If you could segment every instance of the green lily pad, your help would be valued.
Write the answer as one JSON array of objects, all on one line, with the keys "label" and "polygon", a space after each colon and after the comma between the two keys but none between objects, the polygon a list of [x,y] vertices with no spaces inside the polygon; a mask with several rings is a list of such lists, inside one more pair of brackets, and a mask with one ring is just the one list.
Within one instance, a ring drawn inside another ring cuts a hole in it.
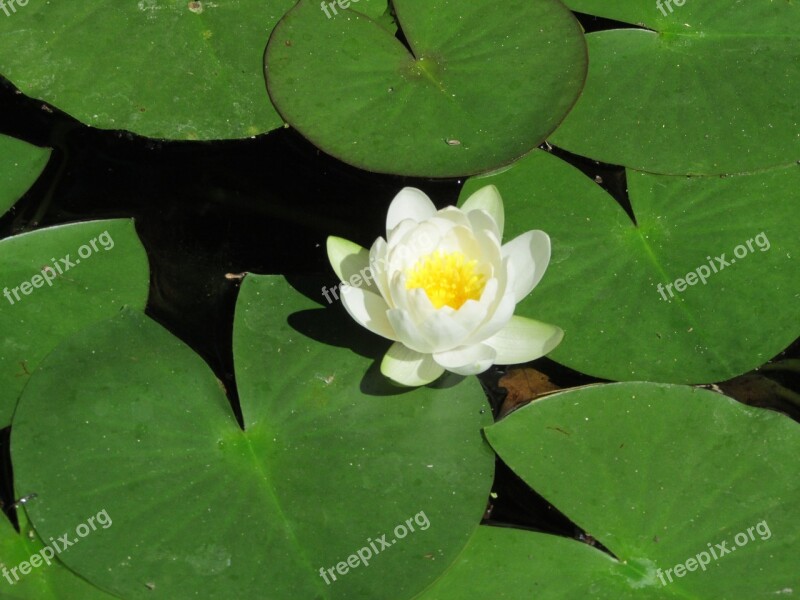
[{"label": "green lily pad", "polygon": [[488,0],[457,3],[440,0],[394,0],[393,5],[410,50],[375,21],[352,11],[327,19],[317,2],[303,0],[279,22],[268,45],[265,60],[268,89],[273,102],[287,122],[322,150],[357,167],[378,172],[441,177],[483,172],[509,163],[538,145],[561,121],[579,96],[587,70],[586,50],[580,25],[558,0],[512,1],[500,6]]},{"label": "green lily pad", "polygon": [[509,528],[481,526],[476,531],[465,549],[449,570],[428,589],[415,600],[462,600],[466,598],[501,598],[505,600],[562,600],[568,598],[585,598],[593,600],[616,600],[658,598],[664,597],[640,588],[634,591],[615,584],[615,579],[625,577],[625,567],[612,557],[587,545],[564,538],[540,533]]},{"label": "green lily pad", "polygon": [[64,339],[86,326],[114,315],[125,305],[143,309],[147,301],[149,282],[149,269],[146,253],[136,235],[133,222],[129,220],[106,220],[58,226],[0,240],[0,255],[3,265],[0,285],[0,427],[9,426],[18,397],[38,363]]},{"label": "green lily pad", "polygon": [[[460,551],[479,522],[491,483],[494,457],[479,431],[492,420],[483,392],[475,379],[405,392],[391,388],[374,365],[375,341],[337,306],[324,310],[291,289],[282,278],[248,276],[241,289],[234,325],[234,354],[245,431],[238,426],[219,383],[198,355],[142,314],[129,311],[76,335],[50,354],[26,387],[13,423],[12,447],[17,490],[36,490],[40,496],[28,511],[42,538],[73,529],[100,508],[108,511],[114,526],[93,533],[61,556],[65,563],[90,581],[127,598],[251,597],[288,598],[409,598],[440,574]],[[349,557],[372,545],[378,550],[367,564],[348,565]]]},{"label": "green lily pad", "polygon": [[0,134],[0,216],[6,213],[31,186],[41,174],[49,159],[51,150],[37,147],[20,140],[6,136]]},{"label": "green lily pad", "polygon": [[800,182],[800,170],[796,166],[747,175],[718,178],[665,177],[628,170],[629,195],[636,223],[600,187],[568,164],[539,150],[500,174],[469,180],[460,194],[462,201],[483,184],[496,184],[505,201],[507,230],[505,240],[531,229],[542,229],[552,237],[552,258],[546,274],[532,294],[518,305],[517,314],[555,324],[565,330],[565,340],[548,356],[574,369],[601,378],[617,380],[649,380],[677,383],[702,383],[725,380],[762,365],[800,336],[799,288],[800,218],[795,198]]},{"label": "green lily pad", "polygon": [[388,0],[349,0],[349,6],[347,0],[342,0],[341,6],[338,2],[333,2],[337,10],[337,14],[333,14],[330,5],[333,0],[329,0],[325,3],[328,4],[328,12],[332,19],[339,14],[347,14],[346,11],[350,10],[358,12],[375,20],[382,20],[390,11],[388,4]]},{"label": "green lily pad", "polygon": [[800,106],[796,101],[800,91],[800,5],[788,2],[718,0],[712,3],[687,1],[680,7],[670,0],[571,0],[565,3],[573,9],[645,26],[653,30],[621,29],[593,33],[587,36],[591,62],[585,89],[576,107],[549,141],[561,147],[601,161],[659,173],[676,174],[706,174],[739,173],[792,164],[800,158]]},{"label": "green lily pad", "polygon": [[800,509],[795,465],[800,446],[800,427],[788,418],[769,411],[747,407],[719,394],[685,387],[642,383],[630,383],[589,387],[551,396],[517,411],[486,430],[487,438],[506,463],[524,480],[610,550],[614,557],[582,543],[528,531],[480,527],[452,568],[419,600],[473,597],[502,597],[510,600],[580,598],[607,600],[650,598],[758,598],[791,593],[797,584],[796,549],[800,539]]},{"label": "green lily pad", "polygon": [[106,0],[89,3],[32,2],[23,7],[17,3],[15,15],[0,17],[0,71],[27,95],[45,100],[90,126],[108,129],[124,129],[148,137],[178,139],[223,139],[248,137],[283,126],[283,121],[263,96],[262,54],[272,29],[295,0],[241,0],[235,3],[179,0],[141,0],[129,3]]},{"label": "green lily pad", "polygon": [[[37,536],[27,520],[24,511],[17,511],[22,533],[18,533],[4,516],[0,515],[0,596],[5,600],[110,600],[116,597],[100,590],[73,573],[58,560],[55,549],[51,547],[52,553],[44,550],[45,546]],[[27,573],[21,572],[18,567],[26,562],[30,567],[22,566]],[[33,558],[38,553],[39,558]],[[29,563],[33,559],[35,564]]]}]

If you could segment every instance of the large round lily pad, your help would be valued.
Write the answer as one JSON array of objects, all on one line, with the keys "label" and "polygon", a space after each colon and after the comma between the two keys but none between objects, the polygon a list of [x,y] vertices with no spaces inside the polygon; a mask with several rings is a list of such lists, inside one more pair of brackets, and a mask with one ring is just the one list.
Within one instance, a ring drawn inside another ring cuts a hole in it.
[{"label": "large round lily pad", "polygon": [[370,171],[442,177],[477,173],[505,165],[537,146],[561,121],[577,99],[587,70],[586,50],[580,25],[558,0],[514,0],[499,4],[490,0],[451,2],[444,0],[394,0],[393,5],[409,49],[381,25],[354,11],[344,11],[327,19],[318,1],[302,0],[278,24],[268,46],[265,59],[268,88],[273,102],[286,121],[322,150],[346,162]]},{"label": "large round lily pad", "polygon": [[[237,378],[245,428],[238,427],[219,382],[198,355],[142,314],[131,311],[77,334],[50,355],[29,382],[14,419],[12,441],[17,490],[36,490],[40,497],[28,510],[42,538],[71,530],[102,508],[115,520],[112,527],[94,532],[61,556],[66,564],[94,583],[127,598],[259,597],[280,598],[409,598],[438,576],[455,557],[479,523],[491,482],[494,459],[479,430],[492,419],[483,392],[475,379],[405,392],[390,387],[373,365],[374,337],[360,331],[339,306],[323,310],[291,289],[281,277],[246,277],[238,300],[234,336]],[[373,556],[353,566],[351,557],[374,544]]]}]

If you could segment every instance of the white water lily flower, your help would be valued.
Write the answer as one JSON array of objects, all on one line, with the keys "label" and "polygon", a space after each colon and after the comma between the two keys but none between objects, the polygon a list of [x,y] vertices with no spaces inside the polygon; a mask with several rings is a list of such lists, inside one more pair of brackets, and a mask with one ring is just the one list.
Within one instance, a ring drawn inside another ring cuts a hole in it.
[{"label": "white water lily flower", "polygon": [[399,383],[409,386],[425,385],[438,378],[445,370],[464,375],[481,373],[494,364],[515,364],[541,357],[556,347],[563,337],[563,331],[555,326],[513,315],[517,303],[530,293],[542,277],[550,259],[550,239],[543,231],[529,231],[501,246],[504,223],[502,200],[496,186],[486,186],[471,195],[460,209],[452,206],[438,211],[428,197],[418,189],[405,187],[392,201],[387,216],[387,239],[378,238],[369,251],[342,238],[330,237],[327,244],[329,260],[342,283],[342,300],[347,311],[357,322],[374,333],[394,341],[380,365],[383,374]]}]

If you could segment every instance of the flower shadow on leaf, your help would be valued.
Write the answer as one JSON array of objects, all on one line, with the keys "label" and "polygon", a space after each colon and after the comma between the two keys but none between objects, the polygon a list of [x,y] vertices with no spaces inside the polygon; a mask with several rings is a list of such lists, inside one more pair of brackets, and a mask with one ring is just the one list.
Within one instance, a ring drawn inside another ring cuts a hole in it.
[{"label": "flower shadow on leaf", "polygon": [[[372,361],[361,379],[360,389],[365,395],[376,396],[387,396],[404,394],[414,389],[397,385],[383,375],[380,370],[381,361],[391,343],[359,326],[346,312],[340,300],[326,306],[320,302],[323,285],[331,283],[330,278],[325,276],[302,275],[304,276],[287,276],[287,281],[298,292],[317,303],[321,304],[320,308],[297,311],[289,315],[287,319],[289,325],[300,334],[317,342],[330,346],[346,348],[359,355]],[[455,386],[465,378],[451,373],[446,374],[427,386],[434,389],[442,389]]]}]

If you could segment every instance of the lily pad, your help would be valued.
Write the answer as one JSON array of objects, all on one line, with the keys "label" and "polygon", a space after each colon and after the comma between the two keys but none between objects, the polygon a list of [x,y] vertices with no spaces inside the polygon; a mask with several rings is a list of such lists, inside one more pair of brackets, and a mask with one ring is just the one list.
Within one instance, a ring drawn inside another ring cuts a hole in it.
[{"label": "lily pad", "polygon": [[0,254],[3,266],[0,286],[0,427],[9,426],[18,397],[38,363],[64,339],[88,325],[115,315],[125,305],[143,309],[148,301],[149,271],[147,256],[131,220],[105,220],[52,227],[0,240]]},{"label": "lily pad", "polygon": [[[343,0],[340,6],[337,1],[335,4],[339,12],[347,14],[345,11],[350,10],[358,12],[367,16],[377,21],[386,17],[386,15],[391,13],[390,9],[388,5],[388,0],[349,0],[349,7],[347,2]],[[336,16],[330,10],[330,0],[325,4],[328,4],[329,12],[332,18]],[[346,6],[346,8],[341,7]]]},{"label": "lily pad", "polygon": [[264,98],[261,59],[272,28],[292,5],[295,0],[240,0],[236,3],[177,0],[140,0],[134,3],[103,0],[90,3],[32,2],[23,7],[17,3],[14,15],[0,17],[0,71],[27,95],[44,100],[89,125],[106,129],[125,129],[144,136],[175,139],[223,139],[248,137],[283,126],[283,121]]},{"label": "lily pad", "polygon": [[[282,278],[247,276],[240,293],[234,327],[234,354],[245,431],[238,426],[219,382],[199,356],[144,315],[129,311],[76,335],[50,354],[26,387],[13,423],[12,446],[17,490],[36,490],[40,497],[28,507],[32,521],[43,538],[70,530],[100,509],[108,510],[114,526],[93,533],[61,556],[65,563],[90,581],[126,598],[253,597],[286,598],[409,598],[438,576],[460,551],[479,522],[492,479],[494,457],[479,431],[492,420],[483,392],[475,379],[405,392],[390,387],[373,364],[374,341],[337,306],[324,310],[291,289]],[[372,541],[378,551],[356,567],[347,562]]]},{"label": "lily pad", "polygon": [[800,105],[795,101],[800,94],[800,4],[789,2],[719,0],[712,2],[686,2],[681,6],[670,0],[570,0],[565,3],[572,9],[623,21],[651,29],[616,29],[588,34],[587,39],[591,60],[586,87],[574,110],[549,140],[556,145],[597,160],[653,172],[672,174],[713,174],[746,172],[795,163],[800,157]]},{"label": "lily pad", "polygon": [[359,168],[386,173],[440,177],[479,173],[509,163],[538,145],[561,121],[579,96],[587,68],[586,50],[580,25],[558,0],[515,0],[498,5],[490,0],[457,3],[440,0],[394,0],[393,5],[408,48],[376,22],[354,11],[327,19],[317,2],[303,0],[279,22],[270,40],[265,57],[267,84],[273,102],[287,122],[322,150]]},{"label": "lily pad", "polygon": [[593,600],[615,600],[659,598],[660,590],[647,591],[640,588],[634,591],[615,584],[615,579],[624,577],[625,568],[611,556],[587,545],[564,538],[541,533],[508,528],[481,526],[476,531],[465,549],[450,569],[416,600],[461,600],[465,598],[501,598],[505,600],[562,600],[566,598],[589,598]]},{"label": "lily pad", "polygon": [[553,599],[586,597],[607,600],[650,598],[758,598],[791,593],[797,584],[796,549],[800,539],[800,511],[795,463],[800,447],[800,427],[780,414],[744,406],[719,394],[685,387],[642,383],[626,383],[591,387],[558,394],[535,402],[485,430],[488,440],[508,465],[530,485],[611,551],[613,556],[585,544],[534,532],[480,527],[456,563],[420,600],[445,600],[468,597],[502,597],[511,600],[535,598]]},{"label": "lily pad", "polygon": [[51,150],[37,147],[20,140],[6,136],[0,134],[0,216],[7,212],[30,187],[41,174],[49,159]]},{"label": "lily pad", "polygon": [[800,336],[799,292],[800,216],[796,204],[796,191],[800,186],[800,170],[795,166],[748,175],[719,178],[662,176],[628,170],[629,193],[635,224],[613,198],[575,168],[543,151],[536,151],[501,174],[469,180],[462,191],[461,202],[480,186],[494,183],[504,197],[508,239],[530,229],[542,229],[552,237],[552,257],[547,272],[533,293],[518,305],[517,314],[554,324],[565,330],[564,341],[548,356],[574,369],[601,378],[617,380],[649,380],[676,383],[704,383],[729,379],[764,364]]},{"label": "lily pad", "polygon": [[[50,558],[51,554],[55,555],[55,550],[39,554],[45,547],[30,525],[23,511],[18,511],[21,533],[18,533],[4,516],[0,515],[0,569],[5,569],[5,573],[0,572],[0,588],[3,600],[111,600],[116,597],[103,592],[66,568],[57,558]],[[25,574],[19,570],[19,566],[26,562],[30,567],[22,567],[29,572]],[[39,558],[32,558],[38,566],[30,564],[31,558],[38,554]]]}]

